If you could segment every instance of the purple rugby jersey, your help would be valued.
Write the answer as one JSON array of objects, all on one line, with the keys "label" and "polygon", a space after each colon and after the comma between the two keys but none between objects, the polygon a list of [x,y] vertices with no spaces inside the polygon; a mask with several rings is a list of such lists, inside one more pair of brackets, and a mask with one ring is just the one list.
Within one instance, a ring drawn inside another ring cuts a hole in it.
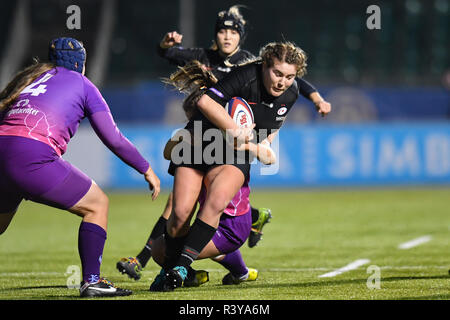
[{"label": "purple rugby jersey", "polygon": [[[245,179],[244,183],[240,189],[235,195],[226,208],[225,207],[224,213],[230,216],[240,216],[246,214],[250,208],[249,195],[250,194],[249,179]],[[203,207],[204,203],[206,199],[206,190],[203,185],[198,201],[200,205],[199,211],[201,211]]]},{"label": "purple rugby jersey", "polygon": [[18,98],[0,121],[0,136],[20,136],[40,141],[50,146],[61,156],[66,152],[68,143],[75,134],[82,120],[87,117],[104,144],[123,160],[141,173],[145,173],[149,166],[148,162],[143,158],[136,149],[118,130],[110,113],[109,107],[99,91],[91,81],[80,73],[61,67],[57,67],[40,76],[22,91]]}]

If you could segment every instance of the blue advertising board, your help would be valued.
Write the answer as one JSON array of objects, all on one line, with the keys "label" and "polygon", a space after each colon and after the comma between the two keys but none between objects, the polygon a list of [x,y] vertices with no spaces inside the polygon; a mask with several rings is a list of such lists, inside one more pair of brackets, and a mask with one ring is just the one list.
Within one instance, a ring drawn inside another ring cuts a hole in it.
[{"label": "blue advertising board", "polygon": [[[274,141],[273,147],[277,155],[278,161],[274,166],[264,166],[255,162],[251,171],[251,187],[259,187],[360,186],[364,185],[371,186],[437,184],[450,184],[450,123],[440,123],[371,124],[351,125],[305,125],[285,126],[280,131],[278,139]],[[167,174],[168,161],[163,159],[162,152],[164,145],[176,128],[164,126],[150,126],[121,127],[122,132],[132,141],[149,161],[161,180],[162,188],[171,188],[173,178]],[[124,164],[111,153],[108,160],[110,170],[115,173],[109,177],[108,187],[117,188],[137,188],[146,187],[143,177]]]}]

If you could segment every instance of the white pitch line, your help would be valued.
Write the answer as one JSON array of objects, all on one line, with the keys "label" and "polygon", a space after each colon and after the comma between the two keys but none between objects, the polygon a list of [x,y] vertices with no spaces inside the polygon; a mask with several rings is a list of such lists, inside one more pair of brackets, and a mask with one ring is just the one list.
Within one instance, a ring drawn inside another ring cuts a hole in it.
[{"label": "white pitch line", "polygon": [[4,277],[8,276],[13,277],[20,277],[39,276],[64,276],[64,273],[58,272],[3,272],[5,273],[0,273],[0,277]]},{"label": "white pitch line", "polygon": [[427,235],[409,241],[401,244],[398,247],[398,249],[406,250],[430,241],[432,238],[431,236]]},{"label": "white pitch line", "polygon": [[[4,272],[0,273],[0,277],[17,277],[40,276],[44,276],[67,277],[63,272]],[[380,269],[387,270],[408,270],[437,269],[448,270],[449,266],[447,265],[414,265],[412,266],[380,266]],[[265,268],[257,269],[261,272],[313,272],[333,270],[332,268],[324,267],[319,267],[315,268],[271,268],[263,269]],[[226,273],[228,271],[225,269],[210,269],[206,269],[210,272]],[[149,271],[151,270],[144,270],[141,272],[145,275],[149,274],[148,275],[157,273],[157,270]]]},{"label": "white pitch line", "polygon": [[357,269],[357,268],[370,262],[370,260],[368,259],[359,259],[341,268],[331,272],[320,275],[319,278],[328,277],[333,277],[341,274],[345,272]]}]

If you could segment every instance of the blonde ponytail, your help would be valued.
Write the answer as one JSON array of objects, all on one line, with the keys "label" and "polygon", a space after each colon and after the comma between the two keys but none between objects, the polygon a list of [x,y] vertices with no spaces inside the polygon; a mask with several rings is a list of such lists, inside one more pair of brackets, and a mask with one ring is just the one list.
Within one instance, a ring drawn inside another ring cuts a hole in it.
[{"label": "blonde ponytail", "polygon": [[196,111],[198,101],[205,91],[205,89],[210,87],[217,83],[217,78],[198,61],[194,60],[183,67],[179,67],[177,71],[169,76],[169,78],[163,78],[163,82],[172,86],[179,91],[189,95],[183,102],[183,109],[189,121],[192,118]]}]

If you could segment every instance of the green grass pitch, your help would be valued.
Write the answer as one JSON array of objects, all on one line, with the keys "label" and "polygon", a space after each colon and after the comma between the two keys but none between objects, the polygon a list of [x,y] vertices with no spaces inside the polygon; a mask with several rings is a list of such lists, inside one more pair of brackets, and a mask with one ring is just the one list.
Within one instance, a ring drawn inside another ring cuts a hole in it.
[{"label": "green grass pitch", "polygon": [[[265,226],[263,239],[257,247],[251,249],[245,244],[241,250],[248,266],[260,269],[257,281],[234,286],[222,286],[221,279],[227,273],[222,266],[210,260],[197,261],[193,267],[210,270],[210,281],[199,288],[179,289],[170,293],[155,293],[147,290],[160,268],[151,260],[144,270],[140,282],[130,279],[116,270],[115,264],[121,257],[137,255],[143,246],[154,223],[162,212],[168,193],[164,193],[153,203],[149,194],[108,192],[110,203],[108,237],[103,255],[102,274],[118,286],[134,290],[134,295],[114,299],[153,300],[344,300],[450,299],[450,293],[450,188],[432,188],[321,190],[279,190],[275,191],[253,190],[251,201],[254,206],[272,208],[273,220]],[[70,266],[80,266],[77,248],[77,235],[80,218],[63,211],[24,201],[6,233],[0,236],[0,300],[19,299],[79,299],[78,289],[66,288],[72,277]],[[340,269],[359,259],[368,259],[355,269],[325,277],[320,276]],[[399,249],[398,245],[426,236],[428,241],[408,249]]]}]

